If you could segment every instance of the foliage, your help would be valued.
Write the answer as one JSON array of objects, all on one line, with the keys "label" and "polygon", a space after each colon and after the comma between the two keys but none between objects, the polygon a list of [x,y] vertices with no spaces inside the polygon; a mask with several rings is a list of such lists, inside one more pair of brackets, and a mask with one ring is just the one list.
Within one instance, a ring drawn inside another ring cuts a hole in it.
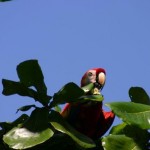
[{"label": "foliage", "polygon": [[150,133],[149,135],[150,123],[150,99],[148,95],[144,89],[140,87],[131,87],[129,90],[129,97],[131,98],[131,102],[115,102],[106,104],[123,122],[120,124],[113,127],[108,135],[94,141],[88,137],[80,133],[74,129],[71,125],[66,122],[59,112],[61,111],[59,104],[72,103],[90,101],[102,102],[104,98],[102,95],[91,95],[89,96],[85,94],[94,88],[92,83],[82,88],[72,82],[68,83],[62,87],[59,91],[55,93],[51,96],[47,94],[47,89],[42,71],[39,65],[37,60],[28,60],[21,63],[17,66],[17,73],[20,81],[13,81],[5,79],[2,79],[3,89],[2,93],[6,96],[17,94],[21,96],[27,96],[42,104],[41,108],[35,105],[36,104],[31,104],[18,108],[17,112],[19,111],[26,112],[32,108],[33,110],[30,116],[23,114],[17,119],[13,122],[1,122],[0,125],[1,128],[0,133],[0,149],[6,150],[13,149],[23,149],[38,150],[42,149],[46,150],[50,149],[57,150],[65,150],[69,149],[76,150],[120,150],[146,150],[150,149],[149,147]]}]

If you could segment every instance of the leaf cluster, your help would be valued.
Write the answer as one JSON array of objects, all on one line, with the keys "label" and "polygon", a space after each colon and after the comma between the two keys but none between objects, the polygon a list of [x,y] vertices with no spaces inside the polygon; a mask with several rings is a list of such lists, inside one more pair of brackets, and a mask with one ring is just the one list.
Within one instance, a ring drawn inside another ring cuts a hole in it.
[{"label": "leaf cluster", "polygon": [[[82,134],[77,131],[70,125],[63,118],[58,111],[60,111],[59,104],[71,103],[75,103],[89,101],[95,101],[100,102],[104,99],[102,95],[93,95],[89,96],[85,94],[93,89],[94,85],[90,84],[82,88],[72,82],[68,83],[62,87],[59,91],[55,93],[51,96],[47,94],[47,89],[46,85],[44,81],[44,77],[40,66],[39,65],[37,60],[28,60],[19,64],[16,69],[19,81],[11,81],[13,80],[2,79],[3,89],[2,93],[6,96],[17,94],[21,96],[27,96],[42,104],[42,107],[38,107],[34,104],[27,105],[22,107],[18,108],[17,112],[19,111],[26,112],[32,108],[33,110],[30,116],[24,114],[19,117],[16,121],[7,123],[8,122],[4,122],[0,123],[1,128],[0,133],[1,138],[0,145],[3,149],[50,149],[48,148],[55,149],[60,149],[60,145],[65,144],[61,148],[65,150],[74,145],[74,149],[83,149],[92,148],[96,146],[95,142],[91,139]],[[69,140],[71,142],[65,142]]]},{"label": "leaf cluster", "polygon": [[107,150],[120,150],[118,149],[125,150],[149,150],[150,148],[150,142],[149,144],[150,136],[149,130],[150,128],[150,99],[148,95],[144,89],[140,87],[131,87],[129,90],[129,96],[131,100],[131,102],[115,102],[106,104],[115,114],[117,116],[124,122],[120,124],[113,127],[112,128],[108,136],[104,137],[103,136],[102,143],[103,147]]},{"label": "leaf cluster", "polygon": [[[102,102],[104,98],[102,95],[86,95],[95,87],[92,83],[86,86],[81,88],[73,82],[68,83],[62,87],[59,91],[55,93],[51,96],[47,94],[47,87],[44,81],[44,77],[40,66],[39,65],[37,60],[28,60],[19,64],[16,69],[19,81],[15,81],[4,79],[2,79],[3,89],[2,93],[6,96],[17,94],[21,96],[26,96],[31,98],[35,101],[37,101],[42,104],[42,107],[37,107],[35,103],[20,107],[17,111],[21,111],[25,114],[23,114],[13,122],[0,122],[0,149],[4,150],[17,149],[42,150],[40,149],[49,150],[49,149],[56,150],[66,150],[70,149],[75,150],[133,150],[150,150],[150,145],[149,143],[150,139],[150,135],[149,131],[150,127],[150,100],[149,96],[143,88],[139,87],[131,87],[129,90],[129,96],[132,102],[117,102],[107,103],[106,105],[114,112],[116,116],[122,120],[122,123],[113,127],[108,135],[94,141],[88,137],[82,134],[77,131],[69,124],[68,124],[60,114],[61,109],[60,104],[70,103],[74,103],[90,101]],[[32,108],[33,110],[29,116],[24,113]]]}]

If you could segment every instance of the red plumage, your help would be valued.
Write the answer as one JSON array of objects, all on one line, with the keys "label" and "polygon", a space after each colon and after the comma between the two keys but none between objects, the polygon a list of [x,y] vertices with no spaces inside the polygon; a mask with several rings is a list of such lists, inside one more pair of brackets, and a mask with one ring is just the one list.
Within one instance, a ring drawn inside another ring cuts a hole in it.
[{"label": "red plumage", "polygon": [[[101,137],[101,136],[105,134],[112,124],[115,116],[113,112],[105,112],[102,108],[102,102],[96,102],[88,101],[90,102],[80,103],[80,102],[73,104],[66,104],[66,105],[61,113],[62,115],[75,129],[89,137],[93,139],[97,139]],[[94,83],[99,82],[104,84],[99,86],[101,88],[98,90],[102,89],[105,83],[105,77],[104,77],[106,74],[105,70],[101,68],[95,68],[86,72],[83,76],[81,80],[81,87],[86,85],[92,82]],[[103,73],[102,74],[102,75],[99,74]]]}]

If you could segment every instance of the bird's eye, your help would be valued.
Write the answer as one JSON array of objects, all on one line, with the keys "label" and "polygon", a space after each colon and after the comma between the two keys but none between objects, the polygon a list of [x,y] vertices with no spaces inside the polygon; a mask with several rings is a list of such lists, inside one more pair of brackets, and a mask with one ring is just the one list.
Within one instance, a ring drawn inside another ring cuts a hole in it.
[{"label": "bird's eye", "polygon": [[89,72],[88,75],[90,77],[93,75],[92,72]]},{"label": "bird's eye", "polygon": [[102,71],[100,74],[99,72],[98,78],[98,82],[102,85],[104,85],[106,78],[104,73]]}]

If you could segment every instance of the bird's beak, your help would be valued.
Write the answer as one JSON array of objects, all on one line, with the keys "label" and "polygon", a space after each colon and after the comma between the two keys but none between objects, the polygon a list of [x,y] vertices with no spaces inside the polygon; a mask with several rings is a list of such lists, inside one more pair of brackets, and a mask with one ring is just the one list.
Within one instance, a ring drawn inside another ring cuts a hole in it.
[{"label": "bird's beak", "polygon": [[91,90],[91,94],[96,95],[100,95],[101,93],[100,92],[102,89],[104,87],[97,82],[95,82],[94,85],[94,87],[92,91]]},{"label": "bird's beak", "polygon": [[94,85],[93,93],[91,94],[96,95],[102,94],[99,92],[103,89],[105,82],[105,74],[102,72],[100,73],[96,76],[96,79]]},{"label": "bird's beak", "polygon": [[93,90],[93,95],[100,95],[101,94],[99,89],[95,87]]}]

